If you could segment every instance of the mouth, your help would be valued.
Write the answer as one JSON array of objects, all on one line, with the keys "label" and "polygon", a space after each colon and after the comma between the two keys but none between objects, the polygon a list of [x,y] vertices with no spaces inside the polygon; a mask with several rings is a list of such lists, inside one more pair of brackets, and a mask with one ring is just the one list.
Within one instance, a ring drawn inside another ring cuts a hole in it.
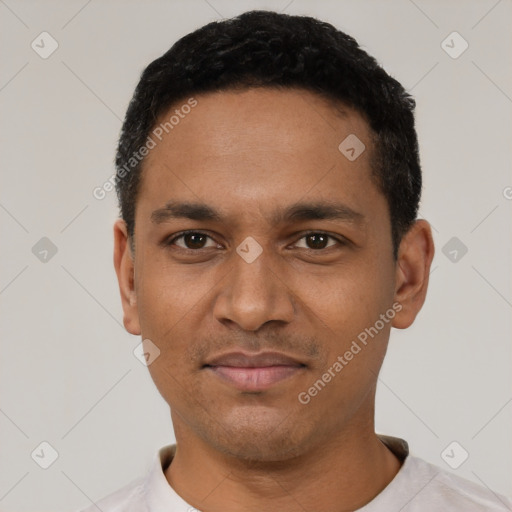
[{"label": "mouth", "polygon": [[280,353],[272,352],[261,353],[253,355],[239,352],[235,352],[216,357],[202,367],[217,377],[239,389],[246,392],[259,392],[267,389],[302,372],[308,366],[296,359]]}]

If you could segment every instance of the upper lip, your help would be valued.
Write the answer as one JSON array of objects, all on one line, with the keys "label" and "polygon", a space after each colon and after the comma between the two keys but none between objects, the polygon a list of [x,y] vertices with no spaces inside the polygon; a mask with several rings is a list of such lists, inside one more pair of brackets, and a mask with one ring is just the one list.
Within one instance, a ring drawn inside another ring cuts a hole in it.
[{"label": "upper lip", "polygon": [[305,366],[305,364],[290,356],[277,352],[262,352],[254,354],[239,352],[229,352],[231,353],[222,354],[209,360],[204,366],[218,366],[241,367],[247,367],[251,368],[277,366]]}]

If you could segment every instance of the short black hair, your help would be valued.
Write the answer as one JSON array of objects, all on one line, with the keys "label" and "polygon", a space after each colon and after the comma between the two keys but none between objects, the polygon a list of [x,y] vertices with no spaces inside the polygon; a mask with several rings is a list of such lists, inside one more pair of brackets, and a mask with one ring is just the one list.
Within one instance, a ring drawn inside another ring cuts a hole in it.
[{"label": "short black hair", "polygon": [[414,125],[415,102],[398,81],[388,75],[375,59],[360,48],[356,40],[328,23],[306,16],[288,15],[270,11],[257,10],[244,13],[236,17],[210,23],[181,38],[163,55],[149,64],[142,74],[128,108],[122,128],[116,156],[116,184],[121,216],[126,223],[129,236],[132,242],[135,228],[135,207],[144,159],[140,150],[146,143],[159,118],[173,105],[196,94],[256,87],[304,89],[353,108],[368,122],[373,134],[372,174],[389,207],[393,248],[395,259],[401,238],[414,222],[417,216],[422,184],[417,137]]}]

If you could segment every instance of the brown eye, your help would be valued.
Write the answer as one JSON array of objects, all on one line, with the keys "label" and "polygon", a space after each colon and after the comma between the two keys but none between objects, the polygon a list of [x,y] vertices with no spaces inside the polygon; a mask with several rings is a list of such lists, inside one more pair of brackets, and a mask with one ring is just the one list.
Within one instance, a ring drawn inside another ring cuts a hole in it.
[{"label": "brown eye", "polygon": [[195,233],[191,233],[191,234],[184,235],[184,242],[187,247],[187,248],[194,249],[199,249],[203,247],[206,242],[206,236],[202,234]]},{"label": "brown eye", "polygon": [[328,241],[328,237],[322,234],[311,234],[313,235],[308,235],[306,238],[306,242],[310,248],[315,249],[322,249],[326,247]]},{"label": "brown eye", "polygon": [[[324,233],[310,233],[299,239],[305,241],[305,246],[303,245],[302,247],[307,249],[318,250],[325,249],[332,246],[336,244],[336,240],[331,236]],[[334,241],[328,246],[329,239]]]},{"label": "brown eye", "polygon": [[[187,232],[177,236],[168,242],[169,245],[175,245],[181,248],[186,249],[193,250],[197,250],[209,247],[216,246],[215,242],[207,235],[205,233],[197,232]],[[213,245],[206,246],[209,240],[210,240]]]}]

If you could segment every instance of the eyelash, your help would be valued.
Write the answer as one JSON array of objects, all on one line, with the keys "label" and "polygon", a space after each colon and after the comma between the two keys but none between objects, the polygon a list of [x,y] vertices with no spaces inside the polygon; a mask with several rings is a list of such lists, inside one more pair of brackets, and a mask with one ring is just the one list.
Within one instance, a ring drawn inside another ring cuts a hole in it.
[{"label": "eyelash", "polygon": [[[187,230],[172,236],[171,238],[164,241],[164,246],[172,246],[178,239],[182,238],[188,234],[196,234],[203,235],[213,240],[211,236],[204,232],[195,230]],[[328,237],[328,238],[337,242],[339,246],[348,245],[346,241],[342,239],[321,231],[307,231],[297,240],[301,240],[312,234],[319,235],[324,235]],[[319,252],[324,251],[333,247],[333,245],[321,249],[301,248],[314,252]],[[197,249],[192,249],[180,247],[178,246],[179,249],[185,251],[196,252],[200,251],[205,248]]]}]

